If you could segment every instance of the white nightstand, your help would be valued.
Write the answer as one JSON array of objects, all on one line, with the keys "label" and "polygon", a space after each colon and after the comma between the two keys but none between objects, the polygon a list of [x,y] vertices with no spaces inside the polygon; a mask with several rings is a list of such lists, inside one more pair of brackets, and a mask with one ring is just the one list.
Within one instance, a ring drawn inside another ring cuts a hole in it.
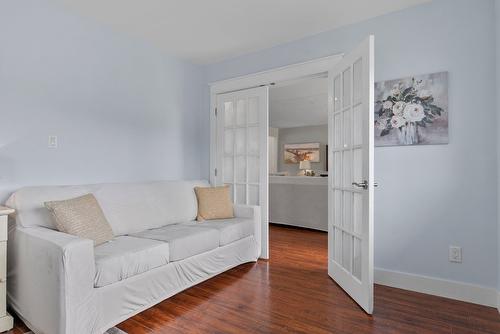
[{"label": "white nightstand", "polygon": [[13,328],[13,318],[7,313],[6,308],[6,294],[7,272],[7,257],[8,215],[14,213],[15,210],[6,207],[0,206],[0,332],[7,331]]}]

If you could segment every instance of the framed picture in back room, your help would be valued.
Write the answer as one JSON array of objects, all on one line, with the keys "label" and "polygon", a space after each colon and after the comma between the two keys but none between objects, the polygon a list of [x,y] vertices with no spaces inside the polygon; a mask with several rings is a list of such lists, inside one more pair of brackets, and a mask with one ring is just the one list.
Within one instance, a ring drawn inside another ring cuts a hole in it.
[{"label": "framed picture in back room", "polygon": [[301,161],[308,160],[312,162],[320,162],[320,143],[304,143],[300,144],[284,144],[284,162],[288,164],[297,164]]}]

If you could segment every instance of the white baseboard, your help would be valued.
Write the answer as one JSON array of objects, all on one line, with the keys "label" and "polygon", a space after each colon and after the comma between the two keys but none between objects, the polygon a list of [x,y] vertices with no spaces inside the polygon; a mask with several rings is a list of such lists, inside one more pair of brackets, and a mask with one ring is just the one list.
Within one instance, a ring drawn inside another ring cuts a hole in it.
[{"label": "white baseboard", "polygon": [[500,313],[500,292],[495,289],[477,285],[425,276],[400,272],[381,269],[375,269],[374,278],[376,284],[384,285],[397,288],[444,297],[457,300],[498,308]]}]

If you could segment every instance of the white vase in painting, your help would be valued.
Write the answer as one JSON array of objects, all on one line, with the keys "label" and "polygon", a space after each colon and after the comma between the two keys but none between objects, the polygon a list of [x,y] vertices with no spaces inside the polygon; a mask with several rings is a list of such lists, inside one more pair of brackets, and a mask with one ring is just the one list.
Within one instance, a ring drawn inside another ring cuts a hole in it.
[{"label": "white vase in painting", "polygon": [[416,124],[412,122],[408,122],[406,126],[402,126],[399,130],[399,136],[400,140],[403,145],[411,145],[418,144],[419,140],[418,139],[418,130]]}]

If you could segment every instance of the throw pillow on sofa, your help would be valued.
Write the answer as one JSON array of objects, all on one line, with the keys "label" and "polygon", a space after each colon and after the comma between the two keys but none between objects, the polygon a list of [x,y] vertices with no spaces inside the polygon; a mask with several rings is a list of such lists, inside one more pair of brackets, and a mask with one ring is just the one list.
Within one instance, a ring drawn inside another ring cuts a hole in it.
[{"label": "throw pillow on sofa", "polygon": [[194,189],[197,197],[198,205],[198,211],[197,220],[201,222],[205,220],[234,218],[233,206],[230,195],[230,190],[229,186],[223,186],[219,187],[195,187]]},{"label": "throw pillow on sofa", "polygon": [[54,218],[56,227],[59,231],[83,238],[94,240],[95,247],[110,240],[114,237],[111,227],[106,219],[102,210],[93,194],[88,194],[80,197],[66,200],[45,202],[44,205],[52,214]]}]

